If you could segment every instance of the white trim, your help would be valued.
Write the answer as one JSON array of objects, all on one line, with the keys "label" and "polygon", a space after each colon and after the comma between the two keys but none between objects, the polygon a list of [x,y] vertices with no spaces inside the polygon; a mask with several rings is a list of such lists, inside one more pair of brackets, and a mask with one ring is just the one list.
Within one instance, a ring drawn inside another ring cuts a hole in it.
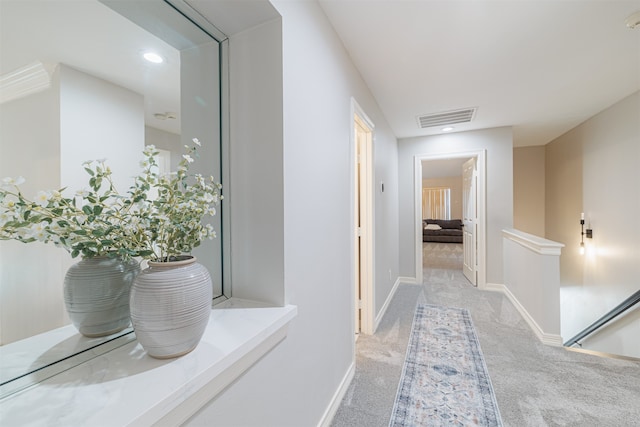
[{"label": "white trim", "polygon": [[518,311],[541,342],[546,345],[563,347],[563,340],[561,336],[556,334],[551,334],[545,333],[525,308],[504,284],[487,283],[484,289],[488,291],[500,292],[505,295]]},{"label": "white trim", "polygon": [[548,255],[561,256],[561,249],[565,246],[564,244],[549,240],[514,229],[506,229],[502,231],[504,237],[509,239],[532,251],[542,255]]},{"label": "white trim", "polygon": [[[355,129],[355,116],[370,130],[371,140],[367,147],[365,155],[368,166],[365,186],[367,193],[364,198],[364,215],[366,219],[362,236],[365,248],[364,254],[360,254],[362,270],[360,274],[361,286],[361,321],[360,328],[362,333],[372,335],[375,329],[375,275],[374,262],[375,246],[375,194],[374,188],[375,176],[375,164],[374,151],[375,137],[374,132],[375,126],[369,117],[360,106],[352,96],[351,101],[351,116],[350,120],[351,132],[351,153],[353,161],[351,163],[351,173],[352,209],[354,209],[355,201],[355,176],[356,172],[355,163],[356,150]],[[352,263],[352,289],[355,289],[355,238],[351,252],[353,257]],[[352,223],[353,237],[356,232],[356,224]],[[352,306],[355,311],[355,291]],[[351,217],[354,222],[355,211],[352,211]],[[353,329],[355,337],[355,323]]]},{"label": "white trim", "polygon": [[353,115],[357,114],[365,123],[370,129],[372,132],[375,128],[375,124],[373,122],[365,112],[360,106],[353,96],[351,99],[352,103],[352,117],[353,119]]},{"label": "white trim", "polygon": [[434,160],[454,158],[467,158],[476,157],[477,161],[478,181],[477,198],[478,208],[478,235],[476,236],[478,249],[477,258],[477,281],[476,286],[480,289],[484,289],[486,282],[486,223],[487,219],[486,204],[486,193],[487,171],[486,164],[487,160],[486,149],[469,151],[440,153],[432,154],[420,154],[414,156],[414,204],[415,266],[416,279],[417,283],[423,283],[422,242],[422,215],[421,211],[422,183],[422,160]]},{"label": "white trim", "polygon": [[4,75],[0,76],[0,104],[24,97],[47,89],[51,87],[52,78],[51,77],[54,67],[46,65],[38,61],[25,66]]},{"label": "white trim", "polygon": [[487,291],[496,292],[501,292],[502,294],[504,287],[505,289],[505,285],[501,284],[493,283],[486,283],[483,289],[483,290]]},{"label": "white trim", "polygon": [[401,276],[397,278],[397,280],[402,283],[411,284],[422,284],[422,282],[418,282],[416,278],[415,277]]},{"label": "white trim", "polygon": [[351,383],[355,375],[355,360],[349,367],[338,388],[334,394],[317,427],[328,427],[330,426]]},{"label": "white trim", "polygon": [[415,250],[415,275],[417,284],[423,282],[423,252],[422,247],[423,239],[422,216],[422,156],[414,156],[414,228]]},{"label": "white trim", "polygon": [[377,331],[377,329],[388,307],[396,292],[401,281],[399,277],[398,277],[395,282],[388,296],[376,317],[373,332]]}]

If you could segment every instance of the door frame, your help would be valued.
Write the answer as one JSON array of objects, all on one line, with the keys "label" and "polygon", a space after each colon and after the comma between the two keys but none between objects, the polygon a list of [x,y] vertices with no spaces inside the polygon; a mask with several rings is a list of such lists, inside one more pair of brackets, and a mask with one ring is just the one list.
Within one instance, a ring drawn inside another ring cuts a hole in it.
[{"label": "door frame", "polygon": [[371,137],[367,142],[368,146],[365,155],[361,161],[361,167],[366,168],[364,188],[365,187],[364,201],[360,206],[363,211],[364,222],[361,233],[362,245],[364,249],[360,254],[360,332],[366,334],[373,334],[375,322],[374,311],[375,304],[374,279],[374,208],[375,204],[374,177],[374,157],[375,125],[353,97],[351,100],[350,132],[351,145],[351,156],[353,160],[351,164],[352,196],[352,241],[353,249],[351,298],[354,313],[353,328],[354,335],[358,333],[357,326],[355,322],[355,312],[358,302],[355,289],[357,285],[356,278],[357,261],[356,257],[358,228],[355,222],[355,206],[357,202],[355,190],[357,169],[356,147],[357,141],[355,135],[355,124],[356,116],[369,129]]},{"label": "door frame", "polygon": [[476,239],[478,249],[476,262],[477,274],[477,286],[480,290],[486,288],[486,150],[471,150],[473,151],[451,152],[447,152],[428,154],[423,154],[414,156],[414,198],[415,256],[416,263],[415,270],[416,283],[423,283],[422,219],[422,160],[440,160],[454,158],[468,158],[477,157],[478,179],[478,187],[477,191],[478,201],[478,226]]}]

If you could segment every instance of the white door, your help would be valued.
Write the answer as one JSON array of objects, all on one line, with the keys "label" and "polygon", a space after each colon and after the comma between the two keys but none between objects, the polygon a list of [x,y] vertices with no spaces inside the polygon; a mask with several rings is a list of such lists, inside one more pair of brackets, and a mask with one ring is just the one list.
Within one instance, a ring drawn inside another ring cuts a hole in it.
[{"label": "white door", "polygon": [[355,218],[355,273],[355,333],[357,338],[361,330],[361,193],[361,162],[362,128],[359,124],[358,119],[355,123],[355,204],[354,208]]},{"label": "white door", "polygon": [[355,329],[356,335],[360,332],[367,334],[373,334],[373,318],[372,314],[373,300],[373,184],[373,131],[366,121],[355,113],[354,118],[356,163],[355,170],[355,234]]},{"label": "white door", "polygon": [[472,158],[463,164],[463,230],[463,251],[464,255],[463,262],[463,271],[468,280],[475,286],[477,286],[477,277],[476,273],[477,253],[477,176],[476,158]]}]

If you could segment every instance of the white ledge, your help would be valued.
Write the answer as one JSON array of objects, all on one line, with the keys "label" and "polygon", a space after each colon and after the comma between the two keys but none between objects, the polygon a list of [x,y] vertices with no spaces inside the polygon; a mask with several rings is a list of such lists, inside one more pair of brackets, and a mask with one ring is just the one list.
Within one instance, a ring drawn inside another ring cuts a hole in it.
[{"label": "white ledge", "polygon": [[565,246],[564,244],[546,239],[541,237],[530,234],[514,229],[509,229],[505,230],[502,230],[503,236],[539,254],[546,255],[561,255],[561,248]]},{"label": "white ledge", "polygon": [[185,421],[287,336],[288,323],[298,314],[296,306],[267,307],[258,303],[232,299],[213,308],[207,329],[197,348],[187,355],[175,359],[161,360],[150,358],[136,341],[115,349],[46,380],[31,388],[15,394],[0,401],[0,418],[3,426],[146,426],[158,423],[165,425],[178,425]]}]

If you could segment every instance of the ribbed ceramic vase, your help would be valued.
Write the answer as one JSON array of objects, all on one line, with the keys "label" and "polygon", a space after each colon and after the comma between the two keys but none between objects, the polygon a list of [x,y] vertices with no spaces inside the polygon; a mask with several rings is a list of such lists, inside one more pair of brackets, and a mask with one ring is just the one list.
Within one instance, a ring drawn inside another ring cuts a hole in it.
[{"label": "ribbed ceramic vase", "polygon": [[132,287],[130,300],[132,324],[138,341],[150,356],[162,359],[181,356],[193,350],[198,344],[208,324],[212,301],[212,283],[208,270],[192,256],[182,260],[167,262],[149,262],[148,267],[137,276]]},{"label": "ribbed ceramic vase", "polygon": [[64,278],[64,298],[66,309],[73,324],[82,334],[88,337],[96,337],[109,335],[120,331],[130,325],[130,312],[129,308],[130,290],[135,278],[140,271],[139,263],[134,260],[124,261],[118,258],[102,257],[84,258],[69,268]]}]

